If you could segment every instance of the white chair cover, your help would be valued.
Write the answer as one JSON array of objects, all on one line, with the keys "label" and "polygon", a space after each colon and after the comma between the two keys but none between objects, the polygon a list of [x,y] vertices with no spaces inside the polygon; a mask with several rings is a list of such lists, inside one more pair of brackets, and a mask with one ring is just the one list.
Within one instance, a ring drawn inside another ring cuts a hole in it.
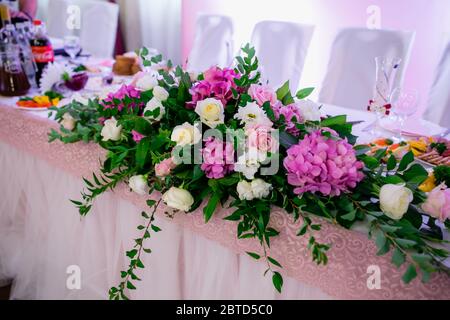
[{"label": "white chair cover", "polygon": [[375,58],[379,56],[385,57],[389,59],[398,58],[402,59],[400,66],[395,79],[394,87],[398,87],[402,85],[406,68],[409,62],[410,54],[415,34],[414,32],[395,31],[385,30],[374,30],[359,28],[351,28],[341,30],[336,37],[332,46],[330,59],[327,71],[318,100],[322,103],[337,105],[360,110],[367,108],[369,100],[373,98],[373,92],[376,79],[376,69]]},{"label": "white chair cover", "polygon": [[188,70],[194,72],[202,72],[212,66],[226,67],[230,66],[233,60],[234,48],[233,39],[234,29],[232,19],[226,16],[216,15],[199,15],[196,24],[196,33],[193,47],[188,59]]},{"label": "white chair cover", "polygon": [[304,25],[290,22],[272,21],[261,21],[254,28],[251,41],[256,50],[256,54],[259,60],[260,70],[262,74],[262,81],[267,82],[275,88],[281,87],[286,80],[290,80],[290,88],[294,91],[298,88],[306,57],[315,27],[310,25]]},{"label": "white chair cover", "polygon": [[434,82],[430,92],[427,110],[425,114],[425,118],[447,128],[450,128],[450,41],[444,51],[444,52],[440,62],[436,70],[436,74]]},{"label": "white chair cover", "polygon": [[[87,0],[49,0],[48,7],[48,32],[51,37],[62,38],[67,35],[71,35],[75,34],[80,36],[82,48],[95,56],[102,57],[112,57],[114,50],[117,30],[119,11],[119,5],[105,1]],[[71,30],[67,25],[69,14],[68,9],[70,5],[75,5],[80,8],[81,30]]]}]

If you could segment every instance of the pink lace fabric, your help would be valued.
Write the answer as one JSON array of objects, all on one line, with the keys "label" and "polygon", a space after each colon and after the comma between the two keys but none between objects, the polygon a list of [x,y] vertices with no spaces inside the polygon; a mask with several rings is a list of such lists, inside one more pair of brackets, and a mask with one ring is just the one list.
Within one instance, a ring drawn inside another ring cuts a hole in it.
[{"label": "pink lace fabric", "polygon": [[[407,266],[397,269],[390,262],[390,255],[382,257],[375,256],[377,251],[375,244],[362,233],[348,230],[323,222],[323,230],[316,235],[319,241],[332,244],[332,248],[329,252],[329,262],[327,266],[318,266],[313,262],[307,246],[307,237],[296,237],[302,222],[294,223],[292,217],[275,207],[272,214],[271,225],[282,233],[272,240],[271,255],[283,265],[283,273],[300,282],[320,289],[330,296],[341,299],[450,299],[450,277],[443,274],[435,274],[429,283],[423,284],[418,278],[408,285],[403,284],[401,278]],[[81,143],[64,145],[60,142],[48,143],[48,133],[52,127],[57,129],[58,125],[53,121],[5,106],[0,106],[0,140],[30,154],[30,157],[36,157],[77,177],[88,177],[99,170],[99,160],[104,159],[105,153],[98,145]],[[237,253],[245,254],[246,251],[261,252],[258,241],[250,240],[237,240],[235,223],[223,220],[234,209],[224,209],[217,213],[207,225],[204,222],[201,208],[192,214],[177,214],[172,221],[204,237],[222,245]],[[115,190],[115,195],[145,210],[147,200],[130,192],[126,185],[122,184]],[[370,290],[367,285],[369,266],[378,266],[381,271],[381,289]],[[159,213],[162,217],[167,208],[161,208]],[[155,199],[161,195],[154,195]]]}]

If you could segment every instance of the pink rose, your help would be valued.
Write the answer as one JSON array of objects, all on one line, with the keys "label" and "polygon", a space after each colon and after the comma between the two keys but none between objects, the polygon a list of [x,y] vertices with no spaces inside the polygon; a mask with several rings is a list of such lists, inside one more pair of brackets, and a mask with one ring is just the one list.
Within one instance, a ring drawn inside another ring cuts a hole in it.
[{"label": "pink rose", "polygon": [[159,163],[155,166],[155,173],[157,177],[163,178],[169,175],[170,175],[171,171],[176,168],[176,164],[174,163],[173,158],[168,158]]},{"label": "pink rose", "polygon": [[275,105],[277,102],[277,97],[275,92],[269,87],[260,85],[252,84],[250,87],[248,92],[252,99],[256,101],[259,106],[261,106],[266,102],[270,102],[271,105]]},{"label": "pink rose", "polygon": [[436,188],[430,192],[426,201],[422,206],[423,211],[432,217],[440,220],[442,222],[450,218],[450,189],[442,186]]},{"label": "pink rose", "polygon": [[248,142],[248,148],[251,150],[256,150],[261,153],[265,155],[270,152],[270,153],[274,153],[278,150],[279,146],[278,142],[272,135],[273,129],[269,127],[261,125],[250,126],[246,131]]}]

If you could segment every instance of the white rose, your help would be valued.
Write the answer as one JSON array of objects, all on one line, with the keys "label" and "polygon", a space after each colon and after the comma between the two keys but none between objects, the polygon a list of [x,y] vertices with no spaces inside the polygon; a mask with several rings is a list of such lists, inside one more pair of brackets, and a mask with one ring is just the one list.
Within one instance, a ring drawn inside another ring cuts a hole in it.
[{"label": "white rose", "polygon": [[146,73],[136,81],[136,88],[143,91],[147,91],[152,89],[156,86],[158,85],[157,76],[154,74],[150,73]]},{"label": "white rose", "polygon": [[380,207],[384,214],[392,219],[396,220],[400,220],[408,210],[410,204],[413,200],[413,194],[411,190],[407,188],[403,185],[399,185],[387,184],[381,188],[379,197],[380,203]]},{"label": "white rose", "polygon": [[251,183],[250,183],[246,181],[242,181],[238,183],[237,187],[237,191],[241,200],[246,200],[250,201],[254,199],[254,195],[252,191],[252,188]]},{"label": "white rose", "polygon": [[143,196],[148,194],[150,190],[149,186],[148,186],[146,178],[142,175],[137,175],[139,176],[134,176],[129,179],[129,187],[136,193]]},{"label": "white rose", "polygon": [[218,125],[224,123],[224,107],[221,101],[213,98],[209,98],[202,101],[197,102],[197,105],[195,111],[200,117],[202,122],[207,125],[211,128],[215,128]]},{"label": "white rose", "polygon": [[251,182],[251,186],[253,194],[254,194],[255,198],[263,199],[269,195],[272,189],[272,185],[268,183],[261,179],[256,179]]},{"label": "white rose", "polygon": [[158,100],[162,102],[166,101],[169,97],[169,93],[163,88],[159,86],[155,86],[153,89],[153,96],[158,99]]},{"label": "white rose", "polygon": [[162,198],[165,204],[170,207],[174,209],[177,209],[185,212],[189,211],[194,202],[194,200],[191,194],[186,190],[174,187],[172,187],[164,194]]},{"label": "white rose", "polygon": [[[151,120],[160,121],[163,117],[165,114],[165,109],[160,100],[155,97],[154,97],[147,103],[145,108],[143,112],[144,112],[144,117]],[[145,117],[145,113],[148,111],[156,111],[154,110],[159,109],[159,114],[157,117],[149,116]]]},{"label": "white rose", "polygon": [[260,125],[270,127],[272,127],[273,124],[267,116],[265,112],[257,103],[253,102],[249,102],[245,107],[240,107],[234,117],[234,118],[239,120],[247,126],[245,127],[256,125]]},{"label": "white rose", "polygon": [[321,119],[321,115],[319,107],[319,105],[314,102],[310,100],[298,100],[296,104],[300,110],[303,117],[305,121],[320,121]]},{"label": "white rose", "polygon": [[76,122],[74,118],[68,113],[65,113],[62,118],[61,125],[67,130],[72,131],[74,130],[76,126]]},{"label": "white rose", "polygon": [[102,141],[110,141],[108,140],[115,141],[119,141],[121,138],[122,125],[117,126],[117,121],[114,117],[110,119],[105,121],[104,126],[101,132],[101,136],[103,137]]},{"label": "white rose", "polygon": [[257,173],[260,167],[260,165],[256,157],[250,157],[249,154],[244,154],[238,158],[238,162],[235,165],[234,171],[242,173],[246,178],[250,180],[254,179],[255,174]]},{"label": "white rose", "polygon": [[198,128],[186,122],[182,125],[175,127],[173,131],[171,136],[171,140],[177,144],[179,146],[192,145],[198,143],[201,139],[201,134]]}]

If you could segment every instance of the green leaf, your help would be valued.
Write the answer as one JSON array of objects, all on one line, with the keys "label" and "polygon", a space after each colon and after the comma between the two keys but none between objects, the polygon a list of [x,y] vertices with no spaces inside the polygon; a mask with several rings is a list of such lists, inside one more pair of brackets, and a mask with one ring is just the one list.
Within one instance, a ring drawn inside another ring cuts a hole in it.
[{"label": "green leaf", "polygon": [[338,125],[345,125],[347,122],[347,116],[345,115],[339,115],[341,116],[330,117],[325,119],[321,122],[321,126],[324,127],[328,127]]},{"label": "green leaf", "polygon": [[404,274],[402,278],[402,279],[405,284],[409,284],[411,281],[417,277],[417,273],[416,268],[415,266],[411,264],[408,268],[406,272]]},{"label": "green leaf", "polygon": [[158,232],[162,231],[161,230],[160,228],[154,225],[151,225],[152,230],[157,233]]},{"label": "green leaf", "polygon": [[385,184],[402,184],[406,182],[400,177],[396,175],[392,176],[390,176],[385,178],[384,180]]},{"label": "green leaf", "polygon": [[304,224],[297,234],[297,236],[302,236],[306,234],[308,229],[308,224]]},{"label": "green leaf", "polygon": [[376,242],[375,240],[378,249],[382,249],[385,245],[387,240],[383,232],[378,232],[376,238]]},{"label": "green leaf", "polygon": [[409,169],[404,172],[404,176],[407,182],[413,183],[413,182],[418,185],[422,184],[428,177],[428,172],[424,167],[419,164],[413,164]]},{"label": "green leaf", "polygon": [[136,164],[139,169],[143,169],[145,165],[147,157],[149,153],[150,147],[150,138],[143,138],[138,145],[136,153]]},{"label": "green leaf", "polygon": [[133,259],[136,255],[138,252],[138,250],[134,249],[132,250],[131,250],[127,252],[126,253],[127,256],[131,259]]},{"label": "green leaf", "polygon": [[136,265],[137,267],[142,269],[145,268],[145,267],[141,260],[139,259],[138,258]]},{"label": "green leaf", "polygon": [[271,257],[267,257],[268,261],[274,265],[278,267],[282,268],[281,264],[276,260],[275,259]]},{"label": "green leaf", "polygon": [[404,254],[397,248],[396,248],[392,256],[392,262],[398,269],[406,260],[406,258]]},{"label": "green leaf", "polygon": [[284,98],[289,94],[290,90],[289,81],[287,81],[282,87],[277,90],[277,96],[278,100],[283,101]]},{"label": "green leaf", "polygon": [[311,95],[314,90],[314,88],[312,87],[308,88],[306,88],[302,89],[297,92],[296,97],[299,99],[304,99]]},{"label": "green leaf", "polygon": [[341,216],[341,219],[348,221],[354,221],[356,217],[356,212],[357,212],[356,210],[352,210],[352,211],[345,215]]},{"label": "green leaf", "polygon": [[398,172],[401,172],[407,169],[408,165],[412,163],[414,160],[414,155],[412,151],[410,151],[404,156],[400,162],[398,170]]},{"label": "green leaf", "polygon": [[262,257],[261,256],[255,253],[251,252],[246,252],[249,256],[256,260],[258,260]]},{"label": "green leaf", "polygon": [[203,210],[205,221],[205,223],[208,223],[215,211],[218,204],[220,200],[220,196],[217,194],[213,194],[210,198],[207,205]]},{"label": "green leaf", "polygon": [[272,278],[273,284],[276,289],[279,293],[281,293],[283,284],[283,279],[280,273],[278,272],[274,272]]},{"label": "green leaf", "polygon": [[136,288],[129,280],[127,283],[127,288],[131,290],[136,290]]},{"label": "green leaf", "polygon": [[147,200],[146,202],[149,207],[153,207],[156,203],[156,201],[154,200]]},{"label": "green leaf", "polygon": [[391,171],[394,170],[397,164],[397,161],[394,155],[392,155],[389,159],[387,163],[387,170]]}]

